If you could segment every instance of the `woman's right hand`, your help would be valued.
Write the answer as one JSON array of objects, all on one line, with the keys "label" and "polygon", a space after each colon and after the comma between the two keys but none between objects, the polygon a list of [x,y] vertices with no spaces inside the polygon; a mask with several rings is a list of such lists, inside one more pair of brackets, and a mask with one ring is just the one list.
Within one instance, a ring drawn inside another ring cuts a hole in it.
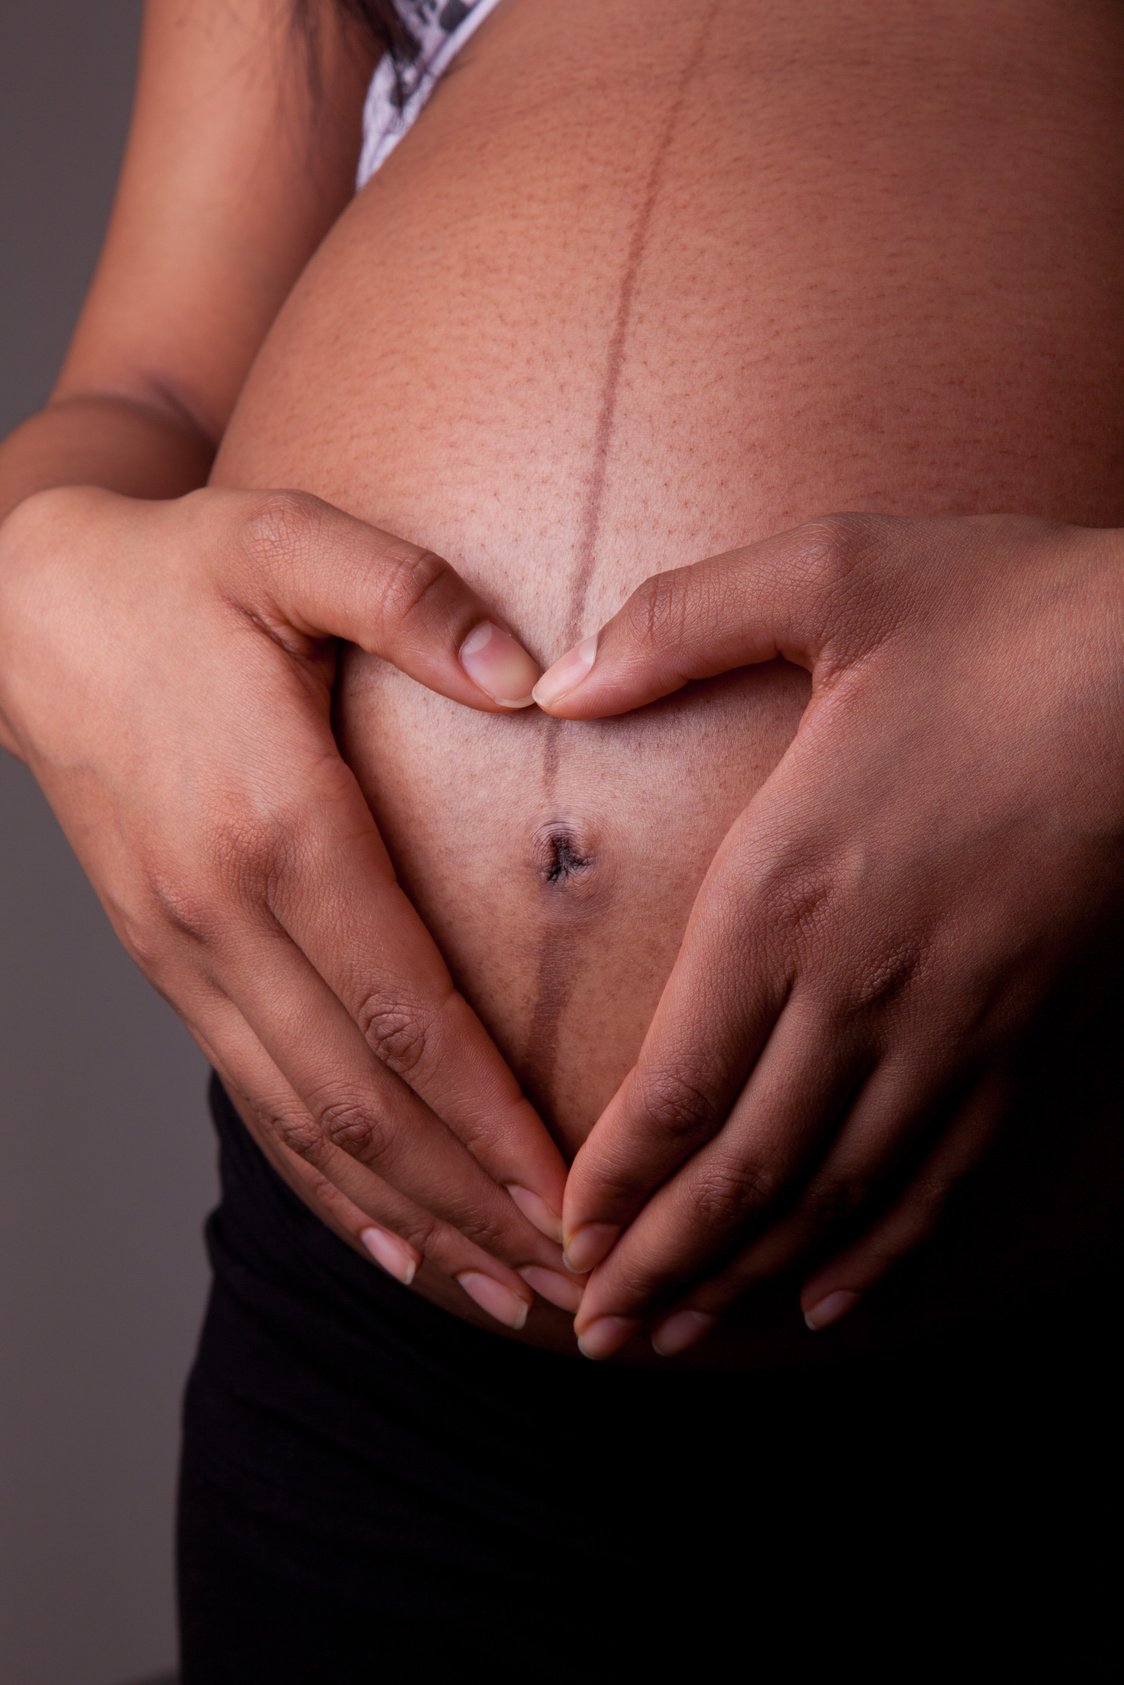
[{"label": "woman's right hand", "polygon": [[34,492],[0,524],[0,716],[4,742],[34,774],[127,951],[180,1016],[245,1112],[260,1147],[328,1226],[407,1282],[423,1258],[454,1278],[494,1317],[520,1327],[536,1290],[572,1309],[580,1295],[557,1246],[565,1171],[560,1155],[400,887],[360,788],[339,753],[329,724],[337,638],[355,643],[447,697],[486,710],[524,705],[539,668],[446,563],[303,492],[244,492],[208,487],[168,501],[141,501],[88,485]]}]

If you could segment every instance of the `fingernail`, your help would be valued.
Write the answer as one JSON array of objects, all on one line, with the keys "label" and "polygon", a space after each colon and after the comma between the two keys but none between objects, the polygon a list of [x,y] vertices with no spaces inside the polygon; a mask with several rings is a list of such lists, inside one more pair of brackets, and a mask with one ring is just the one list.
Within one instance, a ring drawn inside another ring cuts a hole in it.
[{"label": "fingernail", "polygon": [[620,1234],[620,1228],[616,1225],[591,1223],[581,1226],[566,1243],[564,1257],[565,1266],[576,1274],[588,1273],[607,1256]]},{"label": "fingernail", "polygon": [[827,1295],[816,1303],[805,1315],[804,1319],[808,1328],[814,1331],[819,1330],[837,1321],[849,1312],[858,1301],[861,1295],[850,1290],[838,1290]]},{"label": "fingernail", "polygon": [[579,1350],[588,1358],[599,1360],[612,1356],[624,1346],[640,1326],[640,1320],[615,1316],[608,1316],[597,1319],[589,1326],[578,1339]]},{"label": "fingernail", "polygon": [[459,649],[459,660],[470,678],[494,701],[504,707],[524,708],[533,702],[532,687],[540,671],[539,666],[510,633],[489,621],[481,621],[465,638]]},{"label": "fingernail", "polygon": [[598,634],[594,633],[584,639],[544,672],[531,691],[532,699],[540,705],[551,705],[575,689],[586,678],[594,663],[597,648]]},{"label": "fingernail", "polygon": [[669,1356],[677,1355],[692,1346],[711,1330],[717,1324],[717,1317],[707,1314],[686,1310],[674,1314],[656,1328],[652,1336],[652,1345],[658,1354]]},{"label": "fingernail", "polygon": [[557,1307],[574,1314],[579,1309],[583,1295],[583,1287],[572,1278],[540,1266],[521,1267],[518,1273],[541,1296]]},{"label": "fingernail", "polygon": [[477,1305],[503,1324],[517,1330],[522,1328],[528,1316],[529,1306],[509,1289],[492,1278],[477,1272],[465,1272],[455,1277],[462,1288]]},{"label": "fingernail", "polygon": [[376,1262],[390,1275],[406,1286],[411,1285],[416,1272],[416,1261],[409,1249],[399,1238],[386,1231],[372,1227],[360,1231],[360,1239]]},{"label": "fingernail", "polygon": [[560,1244],[563,1236],[561,1219],[538,1194],[520,1185],[508,1184],[507,1191],[518,1207],[538,1231]]}]

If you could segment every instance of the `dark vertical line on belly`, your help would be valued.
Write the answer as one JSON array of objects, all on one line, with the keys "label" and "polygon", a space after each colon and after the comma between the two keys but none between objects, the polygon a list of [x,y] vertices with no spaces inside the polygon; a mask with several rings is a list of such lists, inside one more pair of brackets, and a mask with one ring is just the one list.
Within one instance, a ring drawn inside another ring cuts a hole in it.
[{"label": "dark vertical line on belly", "polygon": [[602,397],[594,435],[593,458],[582,517],[577,568],[572,588],[566,647],[577,641],[595,562],[601,525],[611,443],[616,419],[627,339],[637,286],[668,157],[690,83],[696,73],[721,0],[713,0],[703,18],[694,47],[686,59],[677,88],[655,148],[638,211],[633,226],[621,282],[615,319],[608,347]]},{"label": "dark vertical line on belly", "polygon": [[577,932],[571,928],[557,929],[547,927],[541,932],[533,1003],[528,1034],[528,1045],[522,1061],[523,1087],[535,1108],[549,1127],[552,1120],[548,1100],[556,1062],[561,1019],[571,988]]},{"label": "dark vertical line on belly", "polygon": [[[628,334],[638,282],[669,153],[690,84],[695,75],[722,0],[713,0],[702,17],[695,43],[686,59],[655,148],[629,240],[613,326],[608,345],[602,394],[594,433],[592,462],[580,524],[577,567],[573,581],[563,650],[578,642],[595,565],[602,521],[611,444],[616,421]],[[583,931],[567,925],[551,927],[548,922],[540,937],[536,979],[524,1067],[531,1098],[541,1112],[555,1066],[561,1017],[571,990],[577,943]],[[563,734],[574,729],[574,722],[544,719],[541,788],[545,806],[556,804]]]}]

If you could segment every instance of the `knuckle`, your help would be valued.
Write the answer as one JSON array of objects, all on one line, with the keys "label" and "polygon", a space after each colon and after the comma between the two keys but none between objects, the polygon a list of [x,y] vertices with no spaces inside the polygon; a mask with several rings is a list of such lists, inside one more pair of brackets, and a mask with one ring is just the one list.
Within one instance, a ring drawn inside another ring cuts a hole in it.
[{"label": "knuckle", "polygon": [[208,828],[206,843],[209,867],[224,890],[238,900],[256,903],[268,902],[273,886],[298,863],[304,849],[305,820],[303,814],[277,801],[272,807],[256,811],[248,810],[215,819]]},{"label": "knuckle", "polygon": [[712,1133],[717,1117],[717,1107],[713,1098],[681,1072],[667,1069],[646,1071],[641,1082],[638,1097],[642,1110],[662,1136],[676,1143],[692,1144]]},{"label": "knuckle", "polygon": [[820,584],[830,588],[847,582],[869,548],[872,536],[872,521],[868,515],[852,512],[824,514],[802,524],[796,533],[802,564]]},{"label": "knuckle", "polygon": [[695,1195],[696,1216],[701,1227],[730,1230],[750,1221],[771,1201],[777,1189],[777,1178],[765,1165],[751,1161],[726,1160],[709,1165],[700,1176]]},{"label": "knuckle", "polygon": [[279,1143],[304,1160],[314,1162],[322,1154],[325,1144],[323,1132],[311,1115],[303,1109],[295,1106],[266,1106],[257,1104],[252,1108],[262,1124]]},{"label": "knuckle", "polygon": [[450,1232],[444,1224],[421,1211],[412,1209],[397,1216],[392,1224],[386,1224],[407,1244],[415,1249],[424,1259],[441,1266],[449,1253]]},{"label": "knuckle", "polygon": [[625,623],[632,638],[642,646],[662,651],[678,649],[682,643],[688,609],[686,595],[682,589],[680,569],[672,569],[651,575],[640,584],[628,599],[624,607]]},{"label": "knuckle", "polygon": [[821,650],[820,673],[821,685],[835,672],[835,661],[829,653],[846,630],[860,630],[873,620],[880,624],[885,611],[879,602],[881,568],[871,563],[885,560],[884,539],[888,517],[849,512],[825,514],[803,524],[794,534],[795,552],[792,564],[793,581],[815,606]]},{"label": "knuckle", "polygon": [[430,1029],[422,1015],[414,1009],[389,1003],[381,997],[373,996],[363,1002],[357,1015],[358,1024],[368,1045],[384,1065],[395,1074],[408,1080],[427,1064],[430,1042]]},{"label": "knuckle", "polygon": [[371,1110],[370,1105],[356,1097],[341,1095],[329,1101],[320,1109],[318,1122],[324,1140],[361,1162],[368,1163],[376,1162],[385,1157],[389,1146],[390,1134],[384,1120]]},{"label": "knuckle", "polygon": [[[180,877],[150,866],[146,876],[145,889],[152,915],[139,920],[133,916],[126,924],[131,943],[153,963],[157,963],[164,948],[154,926],[173,931],[176,936],[201,946],[208,944],[216,933],[218,917],[213,898],[198,890],[193,889]],[[148,963],[141,959],[142,968],[147,971]]]},{"label": "knuckle", "polygon": [[115,903],[111,908],[112,923],[125,952],[150,980],[163,969],[166,959],[166,936],[162,936],[158,925],[150,911],[142,913]]},{"label": "knuckle", "polygon": [[596,1168],[589,1164],[581,1181],[581,1198],[594,1200],[598,1217],[608,1218],[632,1210],[650,1189],[651,1179],[640,1172],[632,1156],[625,1151],[617,1153],[605,1147],[598,1157]]},{"label": "knuckle", "polygon": [[321,1170],[311,1168],[301,1173],[301,1179],[308,1197],[324,1211],[338,1214],[342,1219],[340,1190]]},{"label": "knuckle", "polygon": [[801,943],[820,934],[837,900],[838,891],[834,876],[826,868],[810,863],[800,865],[785,860],[780,866],[767,875],[757,891],[760,915],[766,927],[788,942]]},{"label": "knuckle", "polygon": [[244,512],[238,532],[239,548],[248,561],[256,565],[271,565],[283,558],[305,555],[314,543],[322,522],[322,504],[312,494],[290,489],[272,489],[252,498]]},{"label": "knuckle", "polygon": [[651,1259],[625,1253],[614,1264],[614,1301],[622,1308],[637,1304],[655,1295],[671,1281],[674,1275],[674,1266],[669,1259],[661,1266]]},{"label": "knuckle", "polygon": [[[511,1230],[497,1216],[483,1209],[474,1209],[457,1218],[457,1227],[460,1234],[492,1257],[507,1258],[513,1255]],[[520,1221],[512,1212],[511,1224]]]},{"label": "knuckle", "polygon": [[914,1188],[911,1200],[911,1220],[909,1224],[909,1245],[929,1233],[936,1225],[956,1191],[960,1178],[944,1175],[923,1177]]},{"label": "knuckle", "polygon": [[822,1178],[810,1187],[805,1198],[812,1226],[816,1232],[833,1231],[850,1221],[865,1205],[867,1189],[864,1184],[854,1177],[835,1176]]},{"label": "knuckle", "polygon": [[448,589],[454,578],[450,565],[432,551],[391,545],[382,552],[381,608],[384,621],[404,630],[427,609],[432,599]]},{"label": "knuckle", "polygon": [[868,1015],[878,1009],[886,1009],[903,1000],[918,981],[924,962],[924,946],[920,941],[906,940],[892,948],[885,948],[857,957],[847,971],[833,979],[834,991],[829,1004],[830,1015],[837,1025]]}]

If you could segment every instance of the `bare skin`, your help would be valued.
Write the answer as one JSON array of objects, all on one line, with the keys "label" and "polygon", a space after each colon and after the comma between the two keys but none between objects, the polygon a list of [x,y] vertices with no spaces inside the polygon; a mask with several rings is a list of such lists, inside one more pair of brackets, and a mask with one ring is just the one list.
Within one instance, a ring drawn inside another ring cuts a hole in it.
[{"label": "bare skin", "polygon": [[[849,514],[824,517],[750,547],[652,577],[586,645],[583,677],[564,661],[536,684],[535,695],[571,718],[612,716],[725,670],[782,656],[810,670],[814,688],[793,743],[717,849],[639,1057],[580,1150],[568,1177],[564,1218],[568,1260],[592,1273],[576,1320],[583,1353],[611,1357],[655,1315],[655,1349],[677,1355],[713,1331],[726,1311],[787,1265],[810,1270],[800,1297],[812,1330],[835,1325],[946,1219],[991,1153],[1012,1197],[1012,1158],[1024,1172],[1044,1143],[1051,1178],[1092,1120],[1058,1125],[1070,1093],[1089,1094],[1088,1075],[1106,1064],[1124,973],[1124,532],[1011,515],[910,518]],[[1105,1163],[1119,1200],[1119,1114],[1106,1109]],[[1088,1191],[1074,1197],[1069,1221],[1097,1225]],[[1019,1212],[1024,1244],[1036,1222]]]},{"label": "bare skin", "polygon": [[[959,515],[1005,508],[1095,527],[1124,520],[1118,396],[1124,353],[1115,289],[1120,237],[1101,215],[1124,121],[1116,89],[1124,41],[1113,9],[1090,12],[1075,37],[1062,7],[1019,8],[1022,75],[997,82],[992,21],[966,5],[949,20],[885,30],[886,8],[860,5],[816,21],[817,54],[800,54],[809,21],[725,7],[712,17],[670,6],[638,47],[630,7],[597,7],[597,71],[582,48],[593,13],[511,4],[488,21],[412,136],[344,215],[287,303],[244,389],[215,467],[216,484],[305,486],[353,513],[438,549],[497,604],[544,663],[598,625],[652,572],[763,537],[830,508]],[[349,655],[337,703],[337,729],[412,900],[568,1156],[578,1147],[633,1063],[675,958],[695,892],[722,839],[791,741],[809,694],[806,676],[782,663],[724,674],[629,716],[575,722],[466,714],[380,662]],[[881,1338],[908,1324],[1035,1293],[1030,1257],[1074,1210],[1074,1183],[1053,1145],[1036,1157],[1021,1147],[1042,1229],[991,1201],[904,1296],[842,1342]],[[804,1332],[793,1284],[748,1297],[711,1363],[800,1355]],[[567,1320],[538,1308],[523,1335],[574,1349]],[[416,1286],[459,1311],[439,1277],[423,1270]],[[1080,1076],[1068,1104],[1099,1130]],[[1067,1134],[1066,1163],[1090,1151]]]},{"label": "bare skin", "polygon": [[[968,3],[919,20],[912,8],[864,3],[823,11],[649,6],[639,34],[633,5],[506,0],[458,61],[419,125],[366,191],[349,203],[359,104],[370,63],[331,21],[323,38],[327,106],[314,113],[259,1],[153,0],[135,133],[107,249],[52,402],[0,451],[0,513],[26,500],[0,531],[3,740],[36,770],[75,842],[105,832],[65,771],[75,752],[136,821],[115,862],[130,894],[157,880],[228,936],[223,953],[200,938],[206,920],[141,916],[137,950],[235,1089],[248,1128],[305,1200],[359,1252],[371,1222],[406,1249],[379,1259],[432,1298],[482,1322],[453,1276],[477,1236],[513,1326],[541,1294],[522,1336],[574,1351],[574,1327],[528,1274],[559,1259],[509,1199],[498,1226],[494,1184],[533,1164],[545,1198],[637,1059],[708,866],[792,739],[810,693],[806,674],[779,662],[717,675],[628,716],[575,721],[501,709],[455,672],[454,639],[485,606],[545,664],[608,618],[651,573],[746,544],[835,508],[957,516],[1004,508],[1095,527],[1122,523],[1118,217],[1122,29],[1117,8],[1009,7],[1010,32]],[[1073,1259],[1075,1208],[1094,1241],[1106,1161],[1091,1062],[1067,1071],[1066,1130],[1031,1130],[929,1269],[833,1349],[1015,1299]],[[130,766],[128,745],[153,724],[143,667],[157,662],[166,729],[210,779],[227,838],[253,808],[320,836],[316,871],[284,876],[297,945],[349,1020],[306,1011],[310,979],[248,961],[276,882],[277,849],[248,849],[217,895],[210,856],[176,851],[176,804]],[[381,1137],[380,1071],[356,1109],[370,979],[407,1027],[425,1021],[419,988],[438,949],[479,1016],[468,1070],[430,1053]],[[470,1205],[411,1136],[411,1108],[428,1087],[445,1122],[471,1136],[485,1067],[512,1123]],[[753,1293],[697,1361],[736,1365],[808,1355],[793,1280]],[[453,613],[419,637],[408,594],[388,590],[411,543],[455,564],[443,587]],[[355,825],[338,826],[287,744],[314,732]],[[175,628],[205,618],[213,685],[200,687],[175,656]],[[388,970],[384,912],[404,891],[426,927]],[[208,989],[217,977],[236,991],[213,1039],[193,1019],[191,977]],[[339,636],[360,647],[343,657],[332,720],[371,812],[367,812],[326,734]],[[68,641],[36,609],[49,578],[56,603],[86,602]],[[109,726],[54,706],[78,680],[109,710]],[[362,525],[372,610],[342,534]],[[373,868],[362,885],[330,847],[333,831]],[[88,852],[96,887],[112,907],[113,883]],[[43,688],[44,653],[71,681]],[[262,656],[243,702],[247,647]],[[549,1147],[520,1082],[562,1149]]]},{"label": "bare skin", "polygon": [[[264,1154],[281,1161],[324,1223],[406,1281],[425,1253],[495,1320],[519,1327],[537,1294],[572,1308],[581,1290],[562,1270],[558,1236],[564,1162],[396,882],[373,818],[331,735],[329,715],[339,639],[376,651],[467,706],[496,711],[526,705],[538,668],[445,561],[303,493],[224,491],[204,484],[223,427],[252,356],[295,275],[351,194],[360,107],[372,56],[331,5],[321,6],[316,64],[325,107],[311,103],[305,61],[276,8],[259,0],[150,0],[127,155],[98,269],[51,399],[0,446],[0,741],[33,771],[125,947],[173,1006],[228,1085],[254,1096],[251,1128]],[[470,672],[459,654],[486,631]]]}]

